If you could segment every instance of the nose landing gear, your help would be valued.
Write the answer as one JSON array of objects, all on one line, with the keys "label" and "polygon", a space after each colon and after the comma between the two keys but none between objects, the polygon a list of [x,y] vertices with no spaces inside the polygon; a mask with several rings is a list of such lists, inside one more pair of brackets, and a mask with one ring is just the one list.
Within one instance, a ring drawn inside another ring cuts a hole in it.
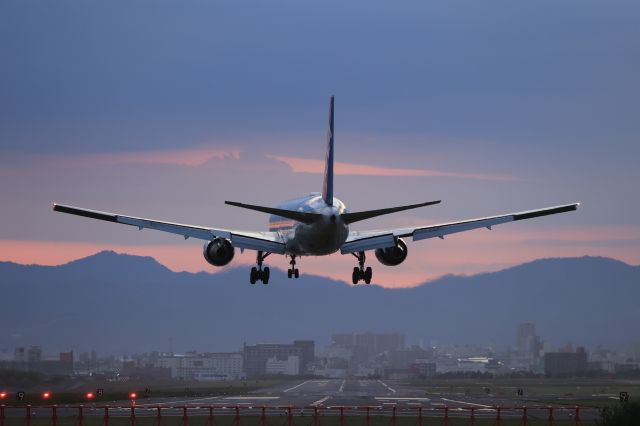
[{"label": "nose landing gear", "polygon": [[365,267],[365,263],[366,257],[364,251],[356,253],[352,253],[358,260],[358,266],[353,268],[352,279],[352,284],[358,284],[359,280],[363,280],[366,284],[370,284],[372,277],[372,267]]},{"label": "nose landing gear", "polygon": [[290,262],[291,268],[288,269],[287,274],[289,279],[293,278],[291,277],[299,278],[299,271],[296,267],[296,264],[295,255],[291,255],[291,260]]},{"label": "nose landing gear", "polygon": [[270,267],[262,267],[263,262],[265,258],[272,254],[267,252],[264,255],[262,251],[257,251],[257,267],[252,267],[250,273],[250,282],[252,285],[261,280],[264,285],[268,285],[270,274]]}]

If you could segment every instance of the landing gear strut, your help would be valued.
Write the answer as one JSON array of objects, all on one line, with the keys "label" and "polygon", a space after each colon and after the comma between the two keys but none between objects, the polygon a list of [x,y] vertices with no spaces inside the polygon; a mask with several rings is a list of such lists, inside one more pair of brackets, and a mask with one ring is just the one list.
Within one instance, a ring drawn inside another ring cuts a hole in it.
[{"label": "landing gear strut", "polygon": [[365,263],[366,257],[364,251],[356,253],[352,253],[358,260],[358,266],[353,268],[352,279],[352,284],[357,284],[362,279],[366,284],[370,284],[372,277],[372,267],[365,267]]},{"label": "landing gear strut", "polygon": [[264,255],[262,251],[258,251],[256,263],[257,263],[257,267],[252,267],[250,274],[250,283],[254,284],[258,281],[262,281],[264,285],[267,285],[269,280],[270,274],[270,267],[262,267],[264,259],[272,253],[267,252]]},{"label": "landing gear strut", "polygon": [[290,262],[291,268],[289,268],[287,272],[288,276],[289,279],[293,278],[291,277],[299,278],[299,271],[296,267],[296,259],[295,255],[291,255],[291,260]]}]

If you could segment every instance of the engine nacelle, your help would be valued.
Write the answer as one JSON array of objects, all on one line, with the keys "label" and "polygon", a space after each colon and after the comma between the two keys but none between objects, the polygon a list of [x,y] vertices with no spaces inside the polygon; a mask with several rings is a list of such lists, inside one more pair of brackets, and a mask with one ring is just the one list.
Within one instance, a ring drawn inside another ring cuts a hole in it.
[{"label": "engine nacelle", "polygon": [[220,267],[228,264],[233,259],[235,251],[233,246],[230,240],[222,238],[215,238],[215,239],[204,244],[203,254],[208,263],[214,266]]},{"label": "engine nacelle", "polygon": [[407,257],[408,251],[406,244],[402,239],[397,239],[396,246],[382,249],[375,249],[375,255],[379,262],[384,265],[389,266],[396,266],[402,263]]}]

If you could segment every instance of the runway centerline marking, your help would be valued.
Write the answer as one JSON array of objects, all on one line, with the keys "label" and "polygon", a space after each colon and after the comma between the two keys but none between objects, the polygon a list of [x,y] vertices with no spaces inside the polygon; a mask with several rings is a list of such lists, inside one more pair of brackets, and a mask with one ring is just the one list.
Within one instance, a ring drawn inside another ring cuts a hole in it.
[{"label": "runway centerline marking", "polygon": [[330,399],[330,396],[325,396],[325,397],[319,400],[312,403],[311,406],[316,406],[320,405],[329,399]]},{"label": "runway centerline marking", "polygon": [[155,406],[159,406],[170,405],[178,403],[183,403],[195,401],[199,401],[212,400],[219,399],[219,397],[207,397],[205,398],[198,398],[182,400],[161,402],[152,404],[144,404],[140,407],[150,406],[149,405]]},{"label": "runway centerline marking", "polygon": [[226,397],[223,399],[228,400],[273,400],[280,399],[280,397],[274,396],[238,396],[234,397],[233,396],[229,397]]},{"label": "runway centerline marking", "polygon": [[446,401],[458,403],[468,405],[481,407],[486,408],[493,408],[492,406],[475,403],[467,402],[463,401],[453,400],[445,398],[441,398],[441,400]]},{"label": "runway centerline marking", "polygon": [[385,383],[380,380],[377,381],[388,389],[393,393],[396,393],[396,390],[390,387]]},{"label": "runway centerline marking", "polygon": [[306,384],[307,383],[313,381],[311,380],[307,380],[297,385],[287,389],[282,392],[286,393],[297,388]]},{"label": "runway centerline marking", "polygon": [[376,400],[381,400],[400,401],[430,401],[430,398],[422,397],[375,397]]},{"label": "runway centerline marking", "polygon": [[346,384],[346,380],[343,380],[341,385],[338,391],[339,392],[343,392],[345,384]]}]

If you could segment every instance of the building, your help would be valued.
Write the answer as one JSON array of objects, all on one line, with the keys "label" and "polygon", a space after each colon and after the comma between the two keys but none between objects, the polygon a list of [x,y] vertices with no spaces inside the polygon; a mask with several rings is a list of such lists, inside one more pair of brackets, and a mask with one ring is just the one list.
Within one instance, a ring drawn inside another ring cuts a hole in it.
[{"label": "building", "polygon": [[74,356],[73,351],[68,351],[70,352],[60,352],[59,355],[59,361],[63,363],[68,363],[72,365],[74,361]]},{"label": "building", "polygon": [[541,354],[543,347],[541,339],[537,336],[536,331],[535,324],[531,323],[522,323],[517,325],[516,330],[516,349],[515,354],[512,355],[511,366],[517,370],[535,370],[539,366],[541,359]]},{"label": "building", "polygon": [[155,363],[155,367],[170,369],[171,373],[171,378],[182,380],[198,380],[202,381],[221,380],[233,380],[243,378],[243,358],[241,353],[209,353],[199,354],[191,352],[184,355],[180,355],[160,356]]},{"label": "building", "polygon": [[300,374],[300,357],[295,355],[290,355],[285,358],[280,358],[276,356],[268,358],[265,365],[265,370],[266,374],[285,375],[290,375],[294,376]]},{"label": "building", "polygon": [[292,344],[259,344],[250,346],[245,344],[243,351],[243,364],[244,372],[247,377],[256,377],[268,374],[267,369],[267,360],[274,358],[279,361],[285,360],[292,356],[298,357],[298,374],[304,374],[315,358],[315,343],[312,341],[296,341]]},{"label": "building", "polygon": [[36,363],[42,361],[42,350],[40,346],[30,346],[27,352],[27,362],[32,363]]},{"label": "building", "polygon": [[583,374],[588,371],[587,354],[583,347],[578,347],[575,352],[549,352],[544,355],[544,370],[546,375],[551,376],[566,376]]}]

